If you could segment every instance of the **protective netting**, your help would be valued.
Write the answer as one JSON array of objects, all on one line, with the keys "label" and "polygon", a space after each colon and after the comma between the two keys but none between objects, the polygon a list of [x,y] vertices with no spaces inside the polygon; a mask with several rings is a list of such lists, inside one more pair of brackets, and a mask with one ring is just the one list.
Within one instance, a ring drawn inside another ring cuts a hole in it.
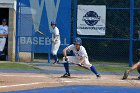
[{"label": "protective netting", "polygon": [[140,8],[140,0],[134,0],[134,4],[135,8]]},{"label": "protective netting", "polygon": [[[89,58],[91,61],[95,59],[96,60],[102,61],[121,62],[129,62],[130,60],[130,49],[130,40],[134,41],[133,42],[133,61],[136,61],[137,59],[135,55],[135,53],[136,49],[140,47],[139,43],[140,35],[140,0],[134,0],[134,9],[129,9],[131,8],[132,0],[80,0],[76,0],[78,1],[78,5],[106,5],[106,35],[102,36],[77,36],[82,38],[83,42],[84,47],[85,46],[89,56]],[[59,7],[60,7],[57,20],[60,31],[62,44],[61,46],[63,46],[59,51],[62,55],[62,51],[70,42],[70,40],[73,40],[74,34],[76,30],[77,29],[72,30],[75,25],[74,21],[76,17],[75,17],[74,10],[77,8],[73,5],[75,0],[71,0],[71,4],[70,5],[70,1],[66,3],[65,4],[66,0],[60,0],[61,2]],[[20,38],[25,37],[31,37],[31,40],[34,36],[43,38],[42,37],[42,36],[35,32],[34,25],[35,24],[33,19],[32,18],[32,13],[34,13],[35,12],[32,10],[37,10],[33,8],[37,5],[35,5],[27,0],[19,0],[22,2],[21,3],[19,11],[19,40],[20,42]],[[49,31],[49,18],[46,18],[47,14],[52,12],[45,7],[47,7],[47,3],[50,2],[55,1],[56,6],[59,0],[45,0],[44,1],[43,5],[41,0],[38,1],[40,7],[43,6],[42,10],[42,18],[40,19],[41,25],[39,25],[39,29],[48,36],[51,37],[51,34],[46,31]],[[35,51],[35,53],[40,53],[39,56],[42,56],[41,52],[42,53],[46,53],[48,52],[44,52],[44,49],[50,52],[50,47],[46,47],[49,45],[40,46],[34,45],[34,47],[30,46],[33,44],[26,44],[19,45],[20,52],[25,51],[29,52],[31,51]],[[134,19],[132,19],[130,15],[131,15],[133,11],[134,13]],[[133,30],[133,35],[132,38],[130,32],[131,32],[133,28],[134,32]],[[134,25],[131,24],[132,20],[134,21]],[[33,9],[29,9],[32,5]],[[68,6],[68,11],[67,9]]]},{"label": "protective netting", "polygon": [[83,47],[84,45],[86,49],[89,56],[89,59],[92,61],[97,60],[95,61],[108,62],[128,62],[129,60],[129,41],[125,40],[127,41],[111,40],[100,40],[89,38],[82,38],[83,42],[84,42],[83,45]]},{"label": "protective netting", "polygon": [[130,22],[129,24],[130,20],[130,17],[129,12],[130,14],[129,10],[107,10],[107,15],[106,19],[107,17],[106,26],[106,35],[103,37],[114,38],[129,38],[130,26]]},{"label": "protective netting", "polygon": [[[104,36],[78,36],[81,37],[84,43],[83,44],[86,48],[89,55],[89,58],[91,61],[96,60],[94,61],[109,62],[130,62],[130,40],[133,40],[133,45],[132,49],[133,51],[132,53],[134,62],[137,61],[136,55],[136,51],[140,46],[139,42],[140,36],[140,1],[138,0],[134,0],[134,10],[133,8],[134,15],[134,19],[131,19],[130,14],[131,16],[131,9],[130,11],[131,3],[132,3],[131,0],[86,0],[86,2],[83,1],[85,0],[78,0],[78,4],[83,5],[106,5],[107,10],[106,13],[106,35]],[[131,36],[130,31],[131,28],[135,32],[131,32],[133,33],[133,37],[129,37]],[[130,22],[132,22],[132,20],[134,21],[134,25],[132,26]]]},{"label": "protective netting", "polygon": [[[85,0],[78,0],[78,4],[91,5],[106,5],[108,9],[109,8],[129,8],[130,6],[130,0],[86,0],[86,3]],[[139,0],[137,0],[137,1],[138,1]]]}]

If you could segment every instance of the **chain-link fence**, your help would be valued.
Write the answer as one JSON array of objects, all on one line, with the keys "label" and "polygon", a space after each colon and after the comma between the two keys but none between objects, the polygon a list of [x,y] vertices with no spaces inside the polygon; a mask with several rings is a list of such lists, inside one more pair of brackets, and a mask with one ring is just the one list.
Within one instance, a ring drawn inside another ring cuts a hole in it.
[{"label": "chain-link fence", "polygon": [[[59,50],[59,53],[62,54],[62,49],[71,42],[75,36],[81,37],[84,43],[83,44],[86,48],[90,61],[95,60],[99,62],[101,61],[104,62],[129,62],[129,65],[132,66],[133,61],[136,61],[135,51],[139,48],[140,30],[140,1],[138,0],[86,0],[71,0],[66,3],[65,4],[66,0],[60,0],[61,2],[59,7],[61,8],[59,11],[57,20],[61,33],[60,33],[64,40],[62,40],[66,45],[62,44],[64,47]],[[47,17],[47,12],[51,14],[50,10],[47,10],[50,6],[53,10],[53,6],[49,5],[47,5],[47,0],[35,0],[36,4],[38,4],[38,6],[34,6],[34,2],[32,2],[28,0],[20,0],[19,12],[18,27],[18,34],[17,38],[20,42],[20,37],[26,37],[31,37],[31,41],[35,36],[38,37],[42,37],[42,36],[35,32],[35,27],[34,29],[35,22],[36,21],[31,18],[37,17],[38,20],[38,16],[34,15],[34,13],[38,14],[40,14],[35,12],[39,12],[36,8],[42,9],[42,18],[39,20],[41,23],[38,28],[50,38],[51,34],[46,31],[49,31],[49,21]],[[83,36],[75,35],[76,29],[76,13],[77,7],[76,5],[106,5],[106,35],[102,36]],[[49,55],[51,49],[47,47],[52,45],[39,45],[39,47],[35,44],[33,48],[31,44],[22,44],[22,45],[17,42],[20,45],[17,45],[17,50],[18,50],[16,54],[18,54],[18,52],[33,52],[37,58],[41,56],[42,58],[49,56],[48,58],[50,58],[50,53]],[[54,1],[48,0],[52,3],[51,4],[55,5],[59,2]],[[47,55],[46,53],[44,52],[48,50],[49,51]],[[68,41],[65,41],[65,35],[66,37]],[[65,22],[62,20],[60,19],[65,19]],[[40,48],[43,51],[39,51]],[[69,24],[64,24],[66,22]],[[44,53],[45,56],[43,56],[43,52]],[[68,11],[67,9],[68,6]],[[71,25],[71,30],[70,28]],[[47,42],[49,41],[44,41]]]},{"label": "chain-link fence", "polygon": [[[86,2],[83,1],[85,0],[78,0],[78,4],[83,5],[106,5],[107,11],[106,20],[106,35],[104,36],[78,36],[81,37],[84,43],[82,44],[85,46],[89,56],[90,61],[91,60],[95,60],[98,62],[129,62],[129,65],[132,66],[133,61],[136,61],[137,59],[135,53],[136,49],[138,49],[140,45],[139,46],[140,23],[140,1],[138,0],[86,0]],[[132,13],[134,13],[134,17],[133,15]],[[132,39],[132,43],[131,41]]]}]

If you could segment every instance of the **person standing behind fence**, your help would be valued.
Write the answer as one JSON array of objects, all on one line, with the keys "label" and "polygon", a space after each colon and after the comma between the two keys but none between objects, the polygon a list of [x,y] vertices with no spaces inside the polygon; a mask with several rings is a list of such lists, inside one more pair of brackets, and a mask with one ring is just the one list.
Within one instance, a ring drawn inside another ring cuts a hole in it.
[{"label": "person standing behind fence", "polygon": [[4,49],[6,43],[6,39],[8,35],[8,31],[7,20],[5,19],[2,20],[2,25],[0,25],[0,56],[1,56]]},{"label": "person standing behind fence", "polygon": [[59,30],[56,25],[56,23],[52,21],[51,24],[52,30],[53,28],[52,33],[52,55],[54,56],[54,60],[55,60],[53,64],[60,62],[59,61],[57,54],[58,51],[60,46],[60,35]]}]

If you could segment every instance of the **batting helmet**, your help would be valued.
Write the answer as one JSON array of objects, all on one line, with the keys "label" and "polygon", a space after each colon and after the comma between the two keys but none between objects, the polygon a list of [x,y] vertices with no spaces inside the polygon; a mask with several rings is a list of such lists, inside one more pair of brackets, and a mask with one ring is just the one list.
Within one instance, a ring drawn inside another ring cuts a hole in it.
[{"label": "batting helmet", "polygon": [[137,70],[140,75],[140,65],[137,69]]},{"label": "batting helmet", "polygon": [[56,25],[56,22],[52,21],[51,20],[51,25]]},{"label": "batting helmet", "polygon": [[82,41],[81,38],[78,37],[74,40],[74,44],[77,44],[82,45]]},{"label": "batting helmet", "polygon": [[139,60],[140,58],[140,49],[137,49],[136,51],[136,55]]}]

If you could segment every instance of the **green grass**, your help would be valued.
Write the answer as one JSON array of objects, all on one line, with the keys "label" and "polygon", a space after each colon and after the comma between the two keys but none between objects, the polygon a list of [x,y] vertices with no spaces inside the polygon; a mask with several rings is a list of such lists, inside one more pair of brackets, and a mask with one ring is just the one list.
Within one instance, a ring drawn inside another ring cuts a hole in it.
[{"label": "green grass", "polygon": [[[95,61],[91,62],[92,64],[97,65],[96,68],[99,72],[124,72],[124,71],[129,69],[128,64],[129,63],[123,62],[125,61],[119,62],[115,62],[109,61],[111,62],[106,61],[108,62],[102,61]],[[75,66],[70,69],[81,71],[85,71],[83,72],[89,71],[85,69],[77,66]]]},{"label": "green grass", "polygon": [[94,64],[107,65],[115,65],[120,66],[118,65],[124,66],[128,66],[128,62],[120,60],[121,61],[107,61],[97,60],[93,60],[95,61],[90,61],[90,63]]},{"label": "green grass", "polygon": [[[96,69],[100,72],[121,72],[129,69],[129,67],[119,67],[105,66],[96,66]],[[77,66],[73,67],[71,67],[71,69],[79,71],[85,71],[83,72],[89,71],[85,69]]]},{"label": "green grass", "polygon": [[40,69],[35,67],[24,64],[16,63],[0,63],[0,70],[40,70]]},{"label": "green grass", "polygon": [[[24,64],[18,63],[0,63],[0,70],[42,70],[40,69],[39,68]],[[124,72],[124,71],[129,69],[130,68],[125,66],[123,67],[119,67],[120,64],[116,65],[118,64],[113,64],[105,66],[101,64],[98,66],[96,66],[97,70],[100,72]],[[77,66],[72,66],[71,69],[79,71],[85,71],[83,72],[89,71],[85,69]],[[96,64],[98,63],[93,63]],[[125,65],[124,63],[123,65]]]}]

